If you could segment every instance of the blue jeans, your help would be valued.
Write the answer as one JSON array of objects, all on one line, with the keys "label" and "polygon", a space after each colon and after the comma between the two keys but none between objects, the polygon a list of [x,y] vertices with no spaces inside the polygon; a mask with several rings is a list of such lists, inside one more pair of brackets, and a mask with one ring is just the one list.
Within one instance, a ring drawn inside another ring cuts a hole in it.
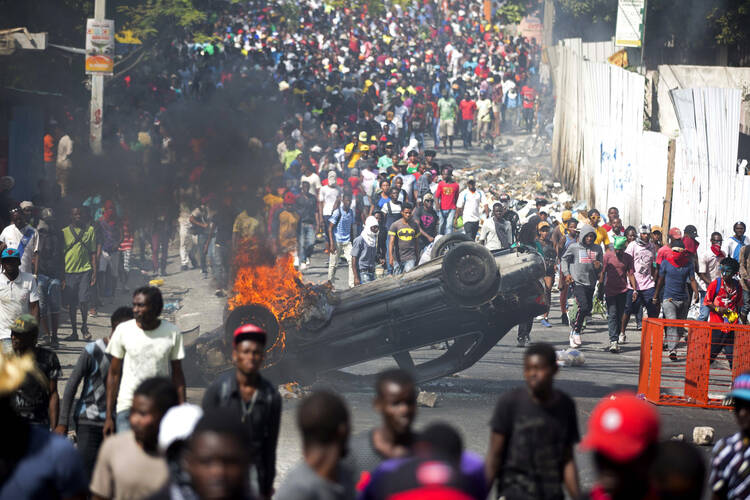
[{"label": "blue jeans", "polygon": [[[706,291],[699,291],[700,303],[700,311],[698,321],[708,321],[709,317],[710,310],[708,306],[704,305],[704,300],[707,293]],[[743,291],[743,299],[746,292]]]},{"label": "blue jeans", "polygon": [[299,255],[300,263],[306,262],[304,261],[312,255],[314,245],[316,241],[316,235],[315,224],[311,223],[300,223],[299,240]]},{"label": "blue jeans", "polygon": [[443,235],[449,234],[453,232],[453,225],[456,209],[442,210],[438,210],[439,219],[440,219],[439,233]]},{"label": "blue jeans", "polygon": [[129,422],[130,409],[119,412],[117,412],[115,422],[116,428],[116,432],[119,433],[129,431],[131,428]]},{"label": "blue jeans", "polygon": [[372,270],[366,269],[359,269],[359,273],[360,283],[362,284],[374,281],[375,279],[375,273],[373,268]]},{"label": "blue jeans", "polygon": [[402,274],[408,272],[414,268],[416,264],[416,260],[414,259],[401,262],[396,261],[393,268],[393,274],[396,275]]}]

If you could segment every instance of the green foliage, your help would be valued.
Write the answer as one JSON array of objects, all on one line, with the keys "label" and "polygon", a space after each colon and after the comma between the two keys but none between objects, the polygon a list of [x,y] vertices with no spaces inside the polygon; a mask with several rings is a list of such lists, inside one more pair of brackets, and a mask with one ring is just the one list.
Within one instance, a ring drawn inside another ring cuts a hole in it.
[{"label": "green foliage", "polygon": [[133,31],[134,35],[142,40],[147,41],[158,35],[163,35],[170,37],[175,34],[176,29],[180,31],[192,27],[206,20],[206,13],[196,8],[191,0],[148,0],[144,2],[132,1],[125,5],[117,6],[117,12],[122,15],[124,22],[123,24]]},{"label": "green foliage", "polygon": [[721,5],[713,8],[707,17],[707,19],[714,27],[716,42],[721,45],[736,45],[748,43],[747,29],[750,24],[750,0],[729,0]]},{"label": "green foliage", "polygon": [[495,14],[501,24],[518,24],[526,14],[527,10],[524,2],[520,0],[513,0],[505,3],[497,9]]}]

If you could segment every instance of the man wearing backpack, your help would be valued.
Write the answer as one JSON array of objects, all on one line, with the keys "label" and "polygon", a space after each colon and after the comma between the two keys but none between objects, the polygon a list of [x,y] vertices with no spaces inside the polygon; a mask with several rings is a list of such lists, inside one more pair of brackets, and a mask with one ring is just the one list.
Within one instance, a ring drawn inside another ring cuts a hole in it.
[{"label": "man wearing backpack", "polygon": [[82,319],[81,332],[84,340],[90,340],[91,336],[87,328],[88,306],[90,295],[90,288],[96,284],[96,257],[97,247],[93,226],[84,227],[81,207],[74,207],[71,211],[71,224],[63,229],[64,259],[64,295],[69,308],[69,314],[72,332],[64,341],[78,341],[76,321],[76,308],[80,309]]},{"label": "man wearing backpack", "polygon": [[251,465],[251,486],[255,497],[270,499],[272,494],[275,475],[276,453],[280,424],[281,398],[277,388],[259,374],[264,360],[267,333],[256,325],[248,324],[239,327],[234,331],[232,357],[236,369],[222,375],[207,388],[202,403],[204,413],[219,408],[226,408],[235,413],[249,433]]}]

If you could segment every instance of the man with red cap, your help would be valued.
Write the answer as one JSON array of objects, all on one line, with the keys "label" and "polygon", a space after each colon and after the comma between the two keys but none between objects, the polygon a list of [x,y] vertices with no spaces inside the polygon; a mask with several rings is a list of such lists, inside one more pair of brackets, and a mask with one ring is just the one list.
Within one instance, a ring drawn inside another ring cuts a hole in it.
[{"label": "man with red cap", "polygon": [[280,424],[281,398],[277,388],[259,374],[265,355],[267,335],[263,329],[253,324],[247,324],[239,327],[234,331],[233,340],[232,361],[236,368],[222,375],[209,386],[205,393],[202,404],[204,411],[219,408],[226,408],[233,412],[249,432],[251,465],[255,472],[251,474],[252,481],[253,497],[271,499],[275,475],[276,453]]},{"label": "man with red cap", "polygon": [[646,402],[627,392],[619,392],[610,395],[601,400],[592,412],[588,425],[588,431],[580,445],[581,449],[593,451],[597,477],[594,489],[585,497],[594,500],[648,500],[657,498],[650,481],[650,470],[656,455],[659,436],[659,416],[656,410]]}]

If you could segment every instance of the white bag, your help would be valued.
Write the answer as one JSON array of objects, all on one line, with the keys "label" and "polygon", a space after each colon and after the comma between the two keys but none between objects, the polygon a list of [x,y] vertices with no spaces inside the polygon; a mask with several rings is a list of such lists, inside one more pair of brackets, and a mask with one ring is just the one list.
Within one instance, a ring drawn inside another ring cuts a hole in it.
[{"label": "white bag", "polygon": [[698,319],[700,315],[700,307],[701,307],[699,303],[694,303],[690,305],[687,315],[687,319],[690,320],[698,320]]}]

